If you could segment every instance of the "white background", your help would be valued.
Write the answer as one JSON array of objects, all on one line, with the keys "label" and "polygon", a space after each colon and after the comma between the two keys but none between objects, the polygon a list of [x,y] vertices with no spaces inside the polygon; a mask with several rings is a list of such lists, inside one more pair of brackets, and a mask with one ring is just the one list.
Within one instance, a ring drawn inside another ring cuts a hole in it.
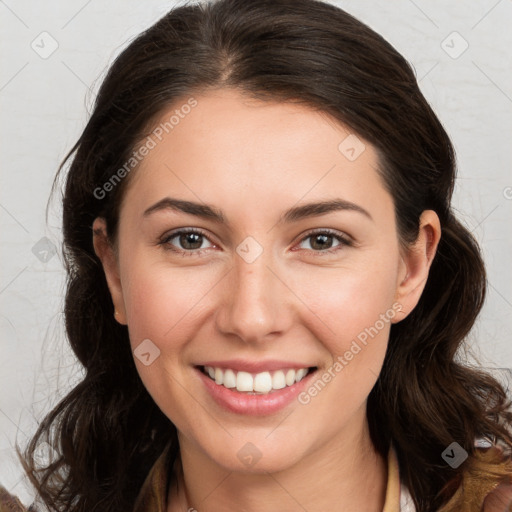
[{"label": "white background", "polygon": [[[61,310],[65,284],[60,255],[59,193],[49,207],[49,219],[45,220],[45,209],[56,168],[84,127],[96,91],[107,66],[133,37],[158,19],[177,2],[128,0],[104,2],[97,0],[46,1],[0,0],[0,33],[3,55],[0,78],[1,148],[0,222],[2,247],[0,265],[0,482],[27,503],[30,497],[12,446],[16,441],[23,447],[35,428],[35,423],[81,375],[63,337]],[[488,269],[489,292],[485,308],[468,342],[483,367],[512,367],[512,345],[509,340],[512,324],[512,276],[511,255],[512,184],[510,143],[512,139],[512,0],[483,0],[468,2],[432,0],[356,1],[335,2],[382,34],[414,65],[422,90],[452,137],[458,155],[459,176],[454,203],[460,217],[481,243]],[[58,249],[56,254],[40,252],[52,246],[39,241],[45,236]],[[44,59],[30,45],[42,53],[51,51],[52,44],[59,47]]]}]

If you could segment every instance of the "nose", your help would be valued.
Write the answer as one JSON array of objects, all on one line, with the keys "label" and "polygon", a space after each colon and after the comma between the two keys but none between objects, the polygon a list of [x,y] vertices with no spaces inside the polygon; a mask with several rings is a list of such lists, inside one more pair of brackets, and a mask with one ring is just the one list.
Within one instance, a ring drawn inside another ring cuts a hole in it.
[{"label": "nose", "polygon": [[222,297],[216,315],[216,326],[225,335],[235,335],[246,343],[255,344],[260,344],[281,335],[291,326],[293,318],[293,296],[281,275],[272,268],[272,263],[263,251],[262,255],[251,263],[246,262],[242,257],[235,256],[234,266],[226,277],[223,287]]}]

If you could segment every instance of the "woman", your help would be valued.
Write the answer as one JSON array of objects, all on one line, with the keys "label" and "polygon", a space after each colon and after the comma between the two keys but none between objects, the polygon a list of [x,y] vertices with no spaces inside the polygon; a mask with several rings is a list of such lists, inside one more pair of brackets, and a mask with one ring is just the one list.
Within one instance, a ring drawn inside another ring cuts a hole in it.
[{"label": "woman", "polygon": [[[485,272],[477,243],[453,215],[450,205],[455,173],[454,152],[448,136],[421,93],[411,67],[384,39],[339,8],[315,0],[225,1],[177,8],[136,39],[115,61],[101,87],[91,119],[73,150],[65,187],[63,223],[68,279],[65,314],[69,342],[86,371],[84,380],[45,418],[25,453],[25,469],[49,510],[70,511],[286,510],[447,511],[505,510],[511,502],[511,415],[505,391],[493,378],[455,358],[482,305],[485,292]],[[33,456],[44,440],[56,451],[48,467],[38,467]],[[490,441],[484,449],[475,444],[484,438]]]}]

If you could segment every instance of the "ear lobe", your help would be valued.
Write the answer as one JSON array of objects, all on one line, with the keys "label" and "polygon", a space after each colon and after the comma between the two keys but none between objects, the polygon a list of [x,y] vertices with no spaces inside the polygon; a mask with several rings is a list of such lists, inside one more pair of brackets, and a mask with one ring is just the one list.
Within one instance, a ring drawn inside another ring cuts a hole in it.
[{"label": "ear lobe", "polygon": [[106,223],[104,218],[99,217],[94,220],[92,228],[93,230],[93,243],[95,252],[102,264],[108,286],[116,313],[114,318],[121,324],[126,325],[126,315],[117,259],[114,249],[108,238],[107,234]]},{"label": "ear lobe", "polygon": [[407,317],[419,301],[425,287],[428,278],[430,267],[435,256],[441,235],[441,228],[439,219],[436,213],[432,210],[424,210],[420,218],[420,225],[417,239],[406,251],[402,258],[401,264],[402,270],[399,274],[395,299],[401,306],[401,311],[393,318],[393,323],[397,323]]}]

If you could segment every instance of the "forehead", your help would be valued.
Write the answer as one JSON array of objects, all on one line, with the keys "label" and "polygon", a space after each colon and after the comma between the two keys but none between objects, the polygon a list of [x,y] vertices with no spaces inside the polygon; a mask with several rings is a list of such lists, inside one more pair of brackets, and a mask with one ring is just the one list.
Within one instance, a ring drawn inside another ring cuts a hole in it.
[{"label": "forehead", "polygon": [[152,131],[142,143],[151,147],[134,172],[127,194],[134,201],[143,197],[145,202],[159,200],[167,191],[174,196],[180,193],[190,199],[217,202],[232,203],[233,196],[247,198],[246,205],[264,201],[275,201],[278,194],[280,204],[293,203],[306,195],[312,200],[329,195],[343,196],[348,195],[347,199],[366,202],[377,193],[386,194],[377,170],[378,158],[374,148],[329,115],[295,103],[271,102],[256,100],[231,89],[221,89],[204,94],[182,97],[158,117]]}]

